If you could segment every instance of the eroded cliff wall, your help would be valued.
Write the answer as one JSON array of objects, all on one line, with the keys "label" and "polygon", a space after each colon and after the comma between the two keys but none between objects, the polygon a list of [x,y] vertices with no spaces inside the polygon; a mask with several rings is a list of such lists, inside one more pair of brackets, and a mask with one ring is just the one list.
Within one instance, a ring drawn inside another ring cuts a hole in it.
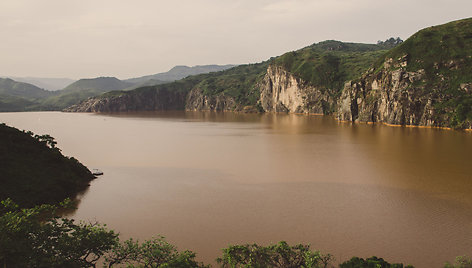
[{"label": "eroded cliff wall", "polygon": [[230,96],[225,96],[223,92],[215,95],[207,95],[198,87],[191,90],[188,94],[186,98],[185,109],[189,111],[232,111],[236,109],[237,104],[234,98]]},{"label": "eroded cliff wall", "polygon": [[[438,108],[452,99],[444,88],[447,84],[437,83],[433,85],[428,83],[425,70],[408,71],[408,54],[396,59],[388,58],[378,70],[371,69],[358,80],[347,82],[337,104],[337,118],[344,121],[377,122],[398,125],[431,126],[440,127],[450,127],[452,108],[447,108],[438,113]],[[448,61],[446,68],[458,68],[458,62]],[[469,84],[462,84],[457,90],[467,91],[470,86]],[[470,122],[466,122],[461,128],[471,128]],[[445,63],[437,63],[438,66]]]},{"label": "eroded cliff wall", "polygon": [[301,79],[288,72],[282,67],[274,65],[270,65],[263,80],[259,85],[260,91],[260,104],[265,112],[276,112],[305,113],[330,114],[334,109],[335,102],[333,97],[330,95],[328,90],[312,86]]},{"label": "eroded cliff wall", "polygon": [[116,96],[112,96],[97,98],[91,98],[79,104],[70,107],[64,110],[67,112],[116,112],[139,111],[175,110],[183,110],[185,105],[186,92],[179,91],[159,90],[143,90],[138,92],[133,92],[133,94],[124,94]]}]

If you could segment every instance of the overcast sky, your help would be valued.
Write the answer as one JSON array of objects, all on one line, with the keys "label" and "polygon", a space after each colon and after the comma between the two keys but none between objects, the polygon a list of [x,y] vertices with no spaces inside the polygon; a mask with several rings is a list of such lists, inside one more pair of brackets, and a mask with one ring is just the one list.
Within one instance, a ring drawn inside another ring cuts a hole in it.
[{"label": "overcast sky", "polygon": [[78,78],[104,76],[115,76],[122,79],[163,72],[176,65],[233,64],[254,63],[327,39],[356,42],[371,43],[393,36],[405,39],[422,28],[472,16],[472,0],[242,0],[0,0],[0,75],[21,76]]}]

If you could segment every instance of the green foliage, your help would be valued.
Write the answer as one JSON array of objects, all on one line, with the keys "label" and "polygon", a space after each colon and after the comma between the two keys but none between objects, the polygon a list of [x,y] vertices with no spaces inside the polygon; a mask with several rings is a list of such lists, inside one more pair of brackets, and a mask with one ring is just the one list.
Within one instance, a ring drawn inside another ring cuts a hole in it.
[{"label": "green foliage", "polygon": [[444,268],[472,268],[472,260],[470,257],[466,256],[458,256],[453,264],[446,262]]},{"label": "green foliage", "polygon": [[384,41],[379,40],[377,43],[377,45],[380,45],[386,48],[392,48],[404,42],[403,41],[400,37],[394,38],[392,37]]},{"label": "green foliage", "polygon": [[89,183],[94,177],[89,170],[74,158],[65,157],[61,154],[60,149],[56,147],[57,142],[49,135],[35,135],[31,132],[23,132],[15,128],[9,127],[4,124],[0,124],[0,169],[2,172],[0,179],[0,200],[10,198],[23,207],[27,207],[45,203],[56,203],[68,197],[72,197],[87,187]]},{"label": "green foliage", "polygon": [[[97,223],[76,222],[72,219],[58,217],[56,212],[58,207],[51,205],[43,205],[21,210],[12,200],[8,199],[1,202],[0,213],[0,265],[7,267],[95,267],[99,260],[103,260],[108,267],[112,267],[124,264],[128,267],[180,267],[184,268],[209,267],[195,261],[196,254],[190,251],[179,252],[174,245],[170,244],[160,237],[140,243],[131,239],[120,244],[118,234]],[[62,203],[60,208],[70,208],[70,200]]]},{"label": "green foliage", "polygon": [[128,267],[208,267],[195,261],[196,254],[190,251],[179,252],[175,246],[165,241],[164,237],[161,236],[144,242],[140,244],[139,241],[131,239],[127,240],[120,244],[117,244],[105,258],[106,262],[109,267],[120,264],[124,264]]},{"label": "green foliage", "polygon": [[289,268],[302,267],[309,268],[328,267],[333,259],[331,254],[324,255],[317,251],[310,250],[310,246],[301,244],[293,246],[288,245],[284,240],[276,244],[264,247],[256,244],[248,245],[233,245],[223,249],[223,256],[216,261],[223,267],[229,267],[233,268],[240,267],[253,267],[257,268],[274,267],[280,267]]},{"label": "green foliage", "polygon": [[19,82],[6,78],[0,78],[0,112],[11,111],[26,111],[36,109],[41,101],[49,97],[53,97],[55,93],[42,89],[30,84],[26,83]]},{"label": "green foliage", "polygon": [[[73,219],[60,218],[56,216],[57,207],[50,205],[43,205],[25,209],[20,208],[9,199],[1,202],[3,206],[0,210],[0,264],[6,267],[91,267],[118,242],[117,234],[96,223],[75,223]],[[67,204],[62,204],[62,207],[67,207]]]},{"label": "green foliage", "polygon": [[373,256],[364,260],[363,258],[355,257],[354,257],[349,260],[342,263],[339,267],[342,268],[404,268],[402,267],[409,268],[413,268],[413,266],[409,265],[405,266],[401,263],[397,263],[391,264],[385,261],[384,259]]},{"label": "green foliage", "polygon": [[41,99],[46,98],[54,94],[53,92],[45,90],[30,84],[26,83],[18,82],[8,78],[0,78],[0,95],[5,96],[20,97],[29,100]]},{"label": "green foliage", "polygon": [[35,102],[22,97],[13,96],[9,95],[0,95],[0,112],[13,112],[26,111],[38,104]]},{"label": "green foliage", "polygon": [[243,65],[238,66],[225,71],[212,73],[201,76],[202,80],[195,87],[200,88],[205,96],[213,96],[218,94],[222,94],[226,96],[230,96],[234,98],[239,105],[256,105],[260,94],[257,84],[262,80],[266,72],[269,62],[262,62],[262,63]]},{"label": "green foliage", "polygon": [[333,96],[337,96],[343,88],[345,82],[356,78],[366,71],[377,59],[387,51],[384,45],[350,43],[346,43],[337,41],[324,41],[307,47],[300,50],[287,53],[272,60],[275,64],[283,67],[290,72],[301,78],[312,85],[328,90]]}]

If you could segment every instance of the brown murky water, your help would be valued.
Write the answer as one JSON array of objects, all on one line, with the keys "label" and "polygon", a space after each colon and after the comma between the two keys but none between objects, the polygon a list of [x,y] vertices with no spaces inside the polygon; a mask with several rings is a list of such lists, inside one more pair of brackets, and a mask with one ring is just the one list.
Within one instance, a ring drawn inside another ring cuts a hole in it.
[{"label": "brown murky water", "polygon": [[210,263],[220,254],[220,249],[234,243],[257,243],[264,244],[285,240],[291,243],[310,243],[312,247],[335,255],[338,261],[343,261],[355,255],[363,257],[380,256],[389,261],[409,263],[419,267],[437,267],[459,255],[472,254],[472,134],[445,130],[390,127],[379,125],[354,125],[338,122],[329,117],[296,115],[249,115],[226,113],[171,112],[110,115],[49,113],[1,113],[0,120],[16,127],[54,136],[65,154],[74,156],[90,168],[99,168],[106,174],[92,182],[73,217],[85,220],[97,220],[120,232],[124,238],[131,236],[145,239],[161,233],[180,248],[196,251],[200,260]]}]

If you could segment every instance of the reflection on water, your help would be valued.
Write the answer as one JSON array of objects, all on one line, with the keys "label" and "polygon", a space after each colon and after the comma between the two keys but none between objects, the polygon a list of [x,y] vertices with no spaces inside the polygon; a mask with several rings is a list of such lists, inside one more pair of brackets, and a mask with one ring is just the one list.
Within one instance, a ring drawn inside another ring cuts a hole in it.
[{"label": "reflection on water", "polygon": [[365,257],[376,255],[392,261],[408,262],[419,267],[441,267],[444,262],[459,255],[472,254],[472,183],[470,152],[472,148],[472,134],[445,130],[391,127],[379,125],[354,125],[338,122],[329,117],[295,115],[179,112],[103,114],[103,115],[55,113],[0,113],[0,120],[15,127],[53,135],[65,154],[74,156],[90,168],[100,168],[106,174],[94,181],[82,198],[79,208],[73,217],[86,220],[98,220],[121,232],[123,237],[149,238],[153,235],[162,234],[180,247],[196,251],[201,260],[211,263],[219,254],[219,249],[233,243],[269,243],[284,240],[294,243],[310,243],[315,248],[335,254],[338,260],[345,260],[354,255]]}]

